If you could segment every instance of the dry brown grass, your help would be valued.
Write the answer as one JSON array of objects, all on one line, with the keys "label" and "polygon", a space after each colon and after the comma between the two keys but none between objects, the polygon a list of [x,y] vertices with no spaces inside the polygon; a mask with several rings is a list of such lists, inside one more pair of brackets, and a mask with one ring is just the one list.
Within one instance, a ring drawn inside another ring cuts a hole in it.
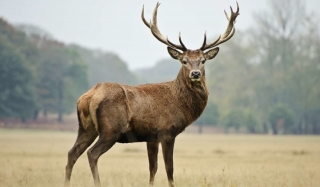
[{"label": "dry brown grass", "polygon": [[[203,136],[183,134],[177,137],[174,156],[175,162],[175,179],[177,187],[207,187],[211,186],[236,187],[276,187],[280,186],[287,187],[311,187],[320,186],[320,137],[312,136],[265,136],[207,135]],[[32,130],[14,130],[0,129],[0,187],[48,187],[63,186],[65,165],[67,160],[67,153],[74,143],[76,136],[75,132],[38,131]],[[117,144],[108,152],[101,157],[99,161],[100,178],[103,186],[114,187],[136,187],[147,186],[149,174],[145,143],[126,144]],[[83,187],[94,186],[88,163],[86,154],[82,154],[75,166],[71,180],[71,187]],[[155,186],[160,187],[167,186],[167,182],[161,153],[159,155],[159,169],[156,177]]]}]

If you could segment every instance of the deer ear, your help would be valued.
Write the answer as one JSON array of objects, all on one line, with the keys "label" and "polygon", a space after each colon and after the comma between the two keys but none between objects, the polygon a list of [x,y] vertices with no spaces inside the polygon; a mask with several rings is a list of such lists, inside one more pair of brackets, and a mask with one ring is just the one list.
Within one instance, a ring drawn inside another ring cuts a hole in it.
[{"label": "deer ear", "polygon": [[219,47],[212,49],[204,53],[204,56],[206,60],[208,60],[212,59],[217,55],[219,51]]},{"label": "deer ear", "polygon": [[182,55],[183,54],[178,51],[170,47],[167,47],[168,52],[173,59],[180,60],[182,56]]}]

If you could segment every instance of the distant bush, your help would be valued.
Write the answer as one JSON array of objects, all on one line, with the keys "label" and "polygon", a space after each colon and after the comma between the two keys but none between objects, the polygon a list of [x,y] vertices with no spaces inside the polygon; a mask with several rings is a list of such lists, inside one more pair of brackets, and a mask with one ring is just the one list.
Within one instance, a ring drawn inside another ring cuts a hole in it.
[{"label": "distant bush", "polygon": [[294,126],[294,121],[293,112],[287,107],[283,105],[276,105],[276,106],[272,108],[269,114],[269,122],[270,122],[273,133],[274,134],[278,134],[279,132],[279,130],[281,130],[285,133],[292,131],[292,127]]}]

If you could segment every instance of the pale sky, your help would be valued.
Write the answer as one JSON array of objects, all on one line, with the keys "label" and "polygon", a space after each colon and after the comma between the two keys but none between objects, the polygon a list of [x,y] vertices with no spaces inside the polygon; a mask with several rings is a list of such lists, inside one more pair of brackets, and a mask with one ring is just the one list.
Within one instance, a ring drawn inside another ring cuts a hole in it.
[{"label": "pale sky", "polygon": [[[153,37],[150,31],[143,23],[140,17],[143,3],[145,7],[145,17],[149,21],[157,1],[162,2],[158,10],[158,26],[163,35],[168,36],[171,41],[178,43],[178,33],[181,32],[182,39],[187,48],[194,49],[199,48],[203,40],[203,35],[206,30],[208,38],[214,38],[224,31],[227,25],[227,21],[223,11],[225,10],[229,13],[229,5],[236,9],[236,0],[137,0],[134,1],[128,0],[32,0],[0,0],[0,16],[9,22],[15,24],[29,24],[37,26],[52,34],[54,38],[68,44],[74,43],[89,48],[115,52],[128,64],[130,69],[135,69],[154,65],[158,60],[169,57],[166,46]],[[250,27],[253,23],[253,11],[258,12],[264,9],[267,0],[238,0],[241,15],[237,17],[236,28],[243,30]],[[306,0],[308,10],[318,11],[320,4],[320,0]]]}]

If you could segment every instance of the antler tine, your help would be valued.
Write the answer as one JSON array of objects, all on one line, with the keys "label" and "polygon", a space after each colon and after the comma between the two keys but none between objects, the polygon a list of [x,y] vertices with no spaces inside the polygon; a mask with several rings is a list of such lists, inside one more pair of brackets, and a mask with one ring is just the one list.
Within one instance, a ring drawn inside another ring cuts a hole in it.
[{"label": "antler tine", "polygon": [[141,16],[142,19],[145,25],[149,28],[150,28],[150,24],[148,23],[144,17],[144,4],[143,6]]},{"label": "antler tine", "polygon": [[[204,37],[204,41],[201,48],[199,49],[204,50],[208,49],[208,45],[206,43],[206,33],[205,31]],[[220,40],[221,36],[221,35],[217,38],[219,39],[217,39],[211,44],[215,44],[216,43]]]},{"label": "antler tine", "polygon": [[224,10],[225,15],[227,19],[228,21],[229,19],[229,17],[226,11]]},{"label": "antler tine", "polygon": [[141,16],[144,23],[151,31],[154,36],[161,42],[173,48],[180,49],[178,50],[186,51],[187,49],[184,44],[183,44],[179,33],[179,41],[181,45],[175,44],[169,41],[167,37],[165,38],[161,33],[158,28],[157,23],[157,11],[160,4],[159,2],[158,2],[154,10],[153,15],[152,21],[149,23],[145,20],[144,15],[144,5],[143,7]]},{"label": "antler tine", "polygon": [[233,10],[231,6],[230,5],[230,10],[232,14],[233,12]]},{"label": "antler tine", "polygon": [[[239,7],[238,2],[236,2],[237,6],[237,8],[236,12],[233,12],[233,10],[231,6],[230,7],[231,14],[230,17],[228,15],[225,10],[224,12],[227,19],[229,21],[228,24],[226,31],[221,35],[220,35],[216,41],[210,44],[206,44],[206,42],[205,40],[201,48],[199,49],[204,50],[206,50],[212,48],[221,44],[229,40],[235,33],[235,29],[234,24],[236,19],[239,14]],[[204,39],[206,40],[206,38]]]},{"label": "antler tine", "polygon": [[204,36],[204,40],[201,48],[199,49],[203,49],[206,45],[206,32],[205,30]]},{"label": "antler tine", "polygon": [[186,50],[187,50],[187,49],[183,43],[181,37],[181,33],[179,31],[179,41],[182,47]]},{"label": "antler tine", "polygon": [[239,10],[239,6],[237,1],[236,0],[237,8],[236,14],[237,13],[239,15],[240,15]]}]

